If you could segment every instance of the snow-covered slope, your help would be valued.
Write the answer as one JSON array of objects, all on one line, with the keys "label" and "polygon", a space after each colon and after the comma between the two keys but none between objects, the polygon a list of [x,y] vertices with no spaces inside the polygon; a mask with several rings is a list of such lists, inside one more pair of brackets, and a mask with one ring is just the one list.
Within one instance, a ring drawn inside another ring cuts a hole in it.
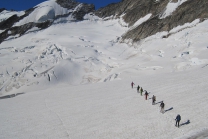
[{"label": "snow-covered slope", "polygon": [[[104,82],[115,79],[119,79],[119,75],[131,70],[138,74],[143,74],[143,72],[150,74],[154,74],[158,72],[172,72],[202,67],[208,63],[206,55],[207,47],[206,40],[207,34],[206,30],[207,26],[207,20],[201,23],[197,22],[190,24],[186,24],[180,27],[173,29],[172,34],[169,38],[161,39],[161,36],[168,33],[160,33],[145,39],[134,48],[124,44],[120,44],[119,42],[121,35],[129,28],[121,27],[118,20],[112,20],[104,21],[95,16],[89,14],[85,16],[85,20],[79,22],[58,22],[50,27],[44,30],[40,31],[36,28],[31,29],[28,34],[16,39],[15,36],[9,38],[0,45],[1,67],[1,95],[15,92],[19,92],[19,89],[23,88],[39,84],[43,86],[66,82],[73,85],[83,84],[87,83]],[[61,18],[66,21],[67,21],[69,17]],[[182,32],[175,33],[183,28]]]},{"label": "snow-covered slope", "polygon": [[46,1],[34,7],[35,9],[31,14],[18,22],[13,25],[16,26],[20,26],[30,22],[38,23],[39,22],[44,22],[48,20],[54,20],[55,17],[59,15],[64,15],[70,13],[68,12],[72,12],[72,9],[69,9],[69,10],[66,8],[61,7],[61,6],[56,3],[56,0],[48,0],[50,1]]}]

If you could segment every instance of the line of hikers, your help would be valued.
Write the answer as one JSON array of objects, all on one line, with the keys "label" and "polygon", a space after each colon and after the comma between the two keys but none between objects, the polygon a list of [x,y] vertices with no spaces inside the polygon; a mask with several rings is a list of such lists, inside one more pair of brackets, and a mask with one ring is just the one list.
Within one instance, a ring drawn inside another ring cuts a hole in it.
[{"label": "line of hikers", "polygon": [[[149,94],[146,90],[142,90],[144,89],[138,85],[137,89],[137,93],[140,93],[142,97],[144,91],[145,93],[144,92],[145,97],[145,100],[147,100],[147,98],[149,95]],[[178,114],[175,119],[176,122],[175,127],[176,125],[179,129],[179,125],[181,118],[182,117]],[[164,114],[165,112],[164,108],[165,106],[164,102],[162,101],[161,100],[160,107],[161,108],[160,112]],[[155,105],[156,98],[157,97],[153,95],[151,99],[152,99],[152,105]],[[133,86],[135,85],[132,81],[131,86],[133,90]]]}]

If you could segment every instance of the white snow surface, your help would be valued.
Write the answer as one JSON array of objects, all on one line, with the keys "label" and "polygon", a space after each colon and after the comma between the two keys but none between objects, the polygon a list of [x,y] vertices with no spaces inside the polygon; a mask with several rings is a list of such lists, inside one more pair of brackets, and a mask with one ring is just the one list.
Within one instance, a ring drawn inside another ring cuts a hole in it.
[{"label": "white snow surface", "polygon": [[[38,31],[38,28],[34,28],[25,35],[17,38],[13,37],[5,41],[0,44],[0,125],[0,138],[5,139],[43,139],[47,138],[54,139],[60,138],[61,139],[99,139],[167,139],[171,138],[184,139],[208,137],[208,102],[208,88],[207,84],[208,80],[208,40],[208,19],[202,22],[190,27],[189,24],[183,26],[184,29],[176,32],[167,38],[158,37],[165,33],[162,32],[147,38],[136,45],[130,46],[124,43],[119,43],[120,37],[128,28],[121,26],[119,20],[111,19],[106,21],[92,15],[86,15],[85,20],[78,22],[66,21],[71,19],[70,16],[54,22],[55,24],[44,30]],[[150,93],[147,101],[135,90],[138,84]],[[175,127],[175,118],[178,113],[182,117],[180,128]],[[162,114],[159,107],[161,101],[164,101],[166,113]],[[156,105],[151,105],[151,99],[152,95],[156,95]],[[132,89],[130,84],[133,80],[136,86]]]}]

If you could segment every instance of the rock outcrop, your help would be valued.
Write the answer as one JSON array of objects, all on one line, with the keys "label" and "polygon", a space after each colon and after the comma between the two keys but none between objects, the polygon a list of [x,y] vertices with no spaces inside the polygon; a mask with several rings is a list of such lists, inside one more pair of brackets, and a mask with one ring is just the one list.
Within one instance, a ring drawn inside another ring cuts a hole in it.
[{"label": "rock outcrop", "polygon": [[[95,10],[95,6],[92,4],[80,3],[73,0],[57,0],[56,2],[63,7],[68,9],[72,9],[74,10],[73,12],[68,14],[67,17],[70,14],[72,14],[75,19],[78,20],[83,20],[84,15],[88,13],[96,11]],[[73,9],[77,8],[76,9],[76,10]],[[62,15],[65,16],[67,15]],[[78,6],[79,5],[81,6]]]}]

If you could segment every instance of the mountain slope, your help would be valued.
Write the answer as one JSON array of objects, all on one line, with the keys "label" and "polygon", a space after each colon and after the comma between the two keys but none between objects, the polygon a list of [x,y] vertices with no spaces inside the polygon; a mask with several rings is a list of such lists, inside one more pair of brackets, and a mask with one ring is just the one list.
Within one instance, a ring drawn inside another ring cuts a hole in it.
[{"label": "mountain slope", "polygon": [[[129,39],[135,42],[139,41],[149,36],[156,34],[156,33],[166,31],[167,33],[175,27],[184,25],[186,23],[190,23],[199,18],[201,22],[202,21],[208,18],[208,10],[207,8],[208,4],[208,0],[199,0],[195,1],[191,0],[174,0],[176,1],[162,0],[124,0],[117,4],[112,4],[104,8],[99,9],[95,14],[101,17],[107,17],[113,15],[117,17],[120,17],[124,19],[124,21],[128,23],[129,27],[133,27],[129,31],[122,36],[123,41]],[[138,20],[144,17],[149,14],[152,16],[147,20],[139,25],[134,25]],[[168,36],[163,36],[166,37]]]}]

